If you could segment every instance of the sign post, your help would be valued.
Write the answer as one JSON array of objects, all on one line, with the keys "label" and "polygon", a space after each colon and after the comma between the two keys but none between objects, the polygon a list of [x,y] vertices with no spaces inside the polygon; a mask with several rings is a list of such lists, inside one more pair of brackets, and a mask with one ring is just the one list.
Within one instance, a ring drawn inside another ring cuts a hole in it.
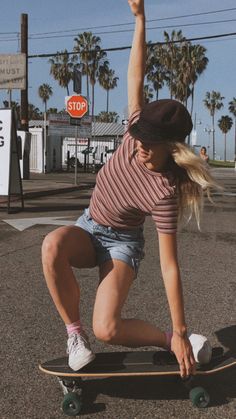
[{"label": "sign post", "polygon": [[21,176],[20,170],[19,155],[19,149],[18,142],[14,112],[10,109],[0,109],[0,196],[7,197],[8,199],[8,214],[10,210],[10,204],[11,196],[17,196],[21,198],[22,209],[24,208],[23,195]]},{"label": "sign post", "polygon": [[[86,98],[81,95],[73,95],[66,98],[66,109],[71,118],[71,125],[76,125],[75,146],[75,185],[77,185],[78,161],[77,163],[78,137],[78,128],[80,124],[81,126],[81,120],[88,111],[88,103]],[[75,124],[73,122],[73,120],[76,120]]]}]

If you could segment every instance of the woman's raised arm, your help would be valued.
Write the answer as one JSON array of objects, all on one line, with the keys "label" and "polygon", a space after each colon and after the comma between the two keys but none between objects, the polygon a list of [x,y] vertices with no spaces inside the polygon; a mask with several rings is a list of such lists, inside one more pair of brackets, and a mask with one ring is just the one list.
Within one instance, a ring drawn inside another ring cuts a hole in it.
[{"label": "woman's raised arm", "polygon": [[144,0],[128,0],[129,5],[131,10],[135,17],[135,27],[133,39],[128,68],[128,101],[129,117],[134,111],[142,109],[143,104],[143,92],[145,72],[146,60],[145,18]]}]

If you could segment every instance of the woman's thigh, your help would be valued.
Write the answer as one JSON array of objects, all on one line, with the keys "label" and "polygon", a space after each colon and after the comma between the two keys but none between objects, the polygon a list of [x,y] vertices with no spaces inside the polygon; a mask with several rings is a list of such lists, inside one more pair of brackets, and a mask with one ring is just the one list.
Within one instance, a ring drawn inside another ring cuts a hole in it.
[{"label": "woman's thigh", "polygon": [[78,268],[90,268],[96,266],[96,255],[94,247],[88,233],[79,227],[75,226],[67,226],[65,227],[61,227],[55,230],[48,234],[44,240],[43,246],[42,248],[43,258],[51,257],[58,258],[62,257],[62,259],[66,258],[69,262],[71,266]]},{"label": "woman's thigh", "polygon": [[100,268],[100,284],[98,288],[94,307],[93,322],[95,328],[100,325],[104,325],[112,321],[118,321],[121,317],[121,310],[126,300],[131,286],[135,277],[135,272],[128,264],[120,260],[113,259],[104,263]]}]

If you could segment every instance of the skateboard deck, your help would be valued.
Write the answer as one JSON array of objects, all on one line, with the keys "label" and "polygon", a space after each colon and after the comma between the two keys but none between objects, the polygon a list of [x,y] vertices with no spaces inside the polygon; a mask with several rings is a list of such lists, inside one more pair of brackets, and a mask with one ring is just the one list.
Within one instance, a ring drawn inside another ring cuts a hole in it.
[{"label": "skateboard deck", "polygon": [[[45,362],[39,365],[39,369],[43,372],[57,377],[61,385],[65,396],[62,405],[63,412],[70,416],[75,416],[80,413],[82,405],[82,401],[83,379],[88,378],[128,377],[147,376],[180,376],[179,366],[174,355],[166,351],[136,351],[132,352],[109,352],[97,353],[95,359],[85,367],[77,371],[73,371],[68,365],[68,357],[64,357]],[[218,347],[213,349],[211,362],[204,366],[197,365],[196,375],[209,375],[219,372],[236,365],[236,358],[233,356],[224,355],[223,348]],[[183,382],[190,391],[189,395],[191,400],[194,405],[200,408],[208,407],[210,401],[210,397],[207,391],[202,387],[193,387],[194,376],[189,380]]]},{"label": "skateboard deck", "polygon": [[[78,377],[83,378],[88,377],[104,377],[123,376],[176,375],[180,375],[179,366],[174,355],[166,351],[135,351],[133,352],[109,352],[97,353],[94,361],[78,371],[73,371],[68,365],[68,358],[64,357],[45,362],[39,365],[40,370],[48,374],[54,375],[58,377]],[[213,350],[211,362],[203,366],[197,366],[196,375],[212,374],[222,370],[236,363],[236,358],[224,356],[222,348],[213,348]]]}]

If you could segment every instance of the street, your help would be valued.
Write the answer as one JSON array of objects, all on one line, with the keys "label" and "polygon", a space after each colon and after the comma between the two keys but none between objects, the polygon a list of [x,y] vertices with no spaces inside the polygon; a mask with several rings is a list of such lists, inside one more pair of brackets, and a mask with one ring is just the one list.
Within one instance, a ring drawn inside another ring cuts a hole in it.
[{"label": "street", "polygon": [[[88,204],[94,183],[90,178],[83,186],[58,194],[40,196],[40,193],[25,198],[25,211],[7,215],[5,208],[1,206],[0,217],[0,241],[1,275],[0,289],[1,301],[1,374],[0,419],[59,419],[65,417],[60,408],[63,395],[56,378],[45,375],[38,370],[38,363],[65,355],[66,337],[64,326],[57,314],[47,290],[42,271],[40,252],[43,238],[57,226],[49,224],[51,218],[74,222]],[[215,206],[206,200],[200,233],[193,219],[187,226],[183,224],[178,234],[178,251],[183,284],[187,325],[190,332],[206,335],[213,346],[223,346],[226,351],[236,354],[236,283],[235,279],[236,267],[235,251],[236,247],[236,172],[232,169],[217,169],[215,175],[226,189],[222,192],[214,194]],[[198,410],[192,406],[188,398],[188,393],[182,383],[171,378],[100,379],[87,381],[85,385],[86,396],[82,415],[84,419],[118,419],[186,418],[190,419],[209,418],[224,419],[236,417],[236,367],[200,380],[200,384],[207,388],[211,396],[211,405],[205,410]],[[152,221],[149,216],[145,222],[146,254],[124,310],[124,316],[141,318],[153,322],[165,330],[169,330],[171,326],[169,313],[159,264],[158,245]],[[98,282],[96,269],[87,269],[76,273],[81,285],[81,316],[85,327],[90,337],[90,342],[94,351],[121,351],[123,347],[109,347],[95,340],[91,327],[92,309]],[[18,219],[21,230],[13,226],[6,222]],[[40,224],[32,218],[43,218],[48,219]],[[31,223],[22,222],[21,219],[31,219]]]}]

